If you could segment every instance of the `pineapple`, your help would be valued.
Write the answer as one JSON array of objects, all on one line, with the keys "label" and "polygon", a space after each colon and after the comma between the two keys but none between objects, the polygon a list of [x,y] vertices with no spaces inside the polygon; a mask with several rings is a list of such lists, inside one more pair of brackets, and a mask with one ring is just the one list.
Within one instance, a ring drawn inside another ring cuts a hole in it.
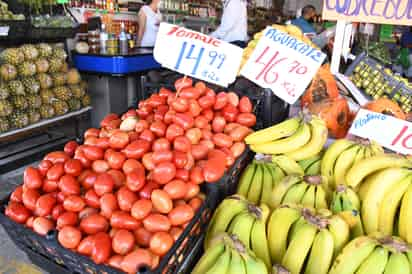
[{"label": "pineapple", "polygon": [[9,115],[13,112],[13,107],[11,103],[7,100],[0,100],[0,117],[5,117]]},{"label": "pineapple", "polygon": [[10,128],[9,121],[5,118],[0,118],[0,133],[2,133],[7,132]]},{"label": "pineapple", "polygon": [[71,85],[78,84],[81,82],[81,78],[79,72],[78,73],[77,69],[70,69],[67,73],[67,83]]},{"label": "pineapple", "polygon": [[29,118],[27,114],[23,111],[15,111],[9,116],[9,120],[11,127],[16,128],[23,128],[29,125]]},{"label": "pineapple", "polygon": [[29,109],[39,109],[42,104],[42,98],[38,95],[28,95],[30,96],[26,96],[27,101]]},{"label": "pineapple", "polygon": [[54,73],[56,74],[52,74],[53,84],[53,86],[57,87],[58,86],[62,86],[66,84],[67,79],[66,74],[62,73]]},{"label": "pineapple", "polygon": [[5,83],[1,82],[0,83],[0,100],[3,100],[8,98],[10,93],[9,90],[8,86]]},{"label": "pineapple", "polygon": [[24,55],[25,60],[29,61],[30,60],[36,60],[39,56],[39,52],[35,46],[30,44],[26,44],[20,47]]},{"label": "pineapple", "polygon": [[4,63],[8,63],[14,65],[18,65],[24,62],[24,58],[25,58],[23,53],[20,49],[16,48],[7,48],[0,54],[0,58]]},{"label": "pineapple", "polygon": [[49,60],[49,68],[48,72],[51,73],[55,73],[60,71],[63,65],[63,61],[59,59],[54,58]]},{"label": "pineapple", "polygon": [[37,48],[39,52],[40,57],[44,57],[45,58],[50,57],[53,53],[53,47],[46,43],[41,43],[37,45]]},{"label": "pineapple", "polygon": [[38,94],[40,90],[40,82],[35,78],[33,77],[23,78],[22,82],[25,88],[25,92],[28,94]]},{"label": "pineapple", "polygon": [[67,101],[67,102],[69,106],[69,108],[71,111],[75,111],[80,109],[82,107],[81,102],[80,100],[75,98],[72,98]]},{"label": "pineapple", "polygon": [[24,62],[18,67],[19,75],[19,76],[24,77],[28,77],[32,76],[36,74],[37,68],[35,64],[31,62]]},{"label": "pineapple", "polygon": [[55,112],[53,106],[49,104],[45,104],[40,107],[39,111],[42,119],[49,119],[55,116]]},{"label": "pineapple", "polygon": [[53,86],[53,82],[52,78],[49,74],[43,73],[37,75],[37,79],[39,82],[41,89],[47,89],[52,87]]},{"label": "pineapple", "polygon": [[40,92],[40,96],[43,104],[50,104],[55,100],[56,100],[55,94],[49,89],[42,89]]},{"label": "pineapple", "polygon": [[62,115],[66,114],[69,110],[69,106],[68,105],[65,101],[60,100],[56,100],[52,102],[52,105],[54,109],[56,115]]},{"label": "pineapple", "polygon": [[85,90],[79,85],[70,85],[69,87],[73,95],[73,97],[78,98],[76,99],[81,99],[85,94]]},{"label": "pineapple", "polygon": [[25,96],[12,96],[10,100],[13,105],[15,109],[19,110],[23,110],[27,109],[28,105],[28,102]]},{"label": "pineapple", "polygon": [[56,45],[53,49],[53,52],[52,57],[63,61],[66,60],[67,56],[67,54],[65,50],[64,49],[64,48],[57,46]]},{"label": "pineapple", "polygon": [[80,82],[80,86],[83,90],[87,91],[88,85],[86,81],[82,81]]},{"label": "pineapple", "polygon": [[41,115],[39,111],[35,109],[29,109],[27,112],[29,120],[29,123],[32,124],[39,122],[41,119]]},{"label": "pineapple", "polygon": [[49,63],[46,59],[42,58],[38,59],[35,63],[37,69],[37,73],[47,73],[49,69]]},{"label": "pineapple", "polygon": [[11,95],[25,95],[25,90],[24,86],[21,81],[17,80],[13,80],[8,83],[9,90]]},{"label": "pineapple", "polygon": [[16,79],[17,75],[17,70],[15,66],[10,64],[2,64],[0,68],[0,75],[2,80],[8,81]]},{"label": "pineapple", "polygon": [[86,94],[82,99],[82,105],[83,107],[90,106],[91,104],[91,100],[90,96]]},{"label": "pineapple", "polygon": [[61,68],[60,72],[67,73],[69,70],[69,66],[67,62],[64,62]]},{"label": "pineapple", "polygon": [[60,86],[53,88],[53,93],[55,94],[56,98],[61,100],[66,101],[70,99],[73,96],[70,89],[68,87],[64,86]]}]

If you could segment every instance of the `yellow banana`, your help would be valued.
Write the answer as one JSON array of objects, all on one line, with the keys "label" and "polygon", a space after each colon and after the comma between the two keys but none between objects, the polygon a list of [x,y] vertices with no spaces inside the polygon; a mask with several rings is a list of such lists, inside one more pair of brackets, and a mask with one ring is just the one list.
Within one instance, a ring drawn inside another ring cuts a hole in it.
[{"label": "yellow banana", "polygon": [[273,188],[286,176],[282,170],[275,164],[271,163],[265,163],[265,165],[268,169],[269,170],[272,177],[272,188]]},{"label": "yellow banana", "polygon": [[258,153],[273,154],[273,155],[277,154],[281,154],[290,152],[300,147],[305,145],[310,140],[311,134],[309,125],[306,123],[302,123],[298,130],[294,134],[289,137],[275,141],[269,142],[270,143],[256,144],[250,145],[251,150]]},{"label": "yellow banana", "polygon": [[275,264],[272,268],[272,273],[270,274],[292,274],[287,269],[282,266],[278,264]]},{"label": "yellow banana", "polygon": [[225,246],[223,242],[221,242],[211,246],[211,248],[206,250],[204,254],[193,269],[192,274],[202,274],[212,267],[217,260],[223,253],[225,250]]},{"label": "yellow banana", "polygon": [[355,274],[366,274],[379,273],[383,273],[385,269],[385,267],[388,261],[388,257],[389,253],[387,249],[380,247],[376,247],[375,249],[366,259],[360,266],[358,270],[357,270]]},{"label": "yellow banana", "polygon": [[412,225],[412,186],[409,186],[409,187],[402,200],[399,218],[399,235],[406,241],[410,244],[412,244],[412,233],[411,229]]},{"label": "yellow banana", "polygon": [[304,175],[304,171],[298,163],[294,160],[284,155],[276,155],[272,157],[272,162],[279,166],[284,172],[287,175]]},{"label": "yellow banana", "polygon": [[284,196],[281,202],[283,204],[300,204],[304,195],[306,192],[309,185],[303,182],[296,184],[290,188]]},{"label": "yellow banana", "polygon": [[266,274],[269,272],[268,271],[265,264],[264,265],[263,261],[257,258],[255,258],[250,255],[247,254],[243,256],[243,258],[246,269],[247,274]]},{"label": "yellow banana", "polygon": [[351,168],[354,162],[355,157],[356,157],[361,149],[361,146],[357,145],[354,146],[344,151],[337,159],[334,169],[334,178],[333,178],[335,185],[335,187],[340,184],[345,184],[345,176],[350,168]]},{"label": "yellow banana", "polygon": [[263,181],[263,168],[261,164],[257,164],[255,173],[252,181],[247,195],[247,199],[254,204],[259,204],[260,202],[260,198],[262,193]]},{"label": "yellow banana", "polygon": [[[310,168],[310,166],[320,161],[321,160],[321,156],[319,153],[318,155],[299,161],[298,163],[304,171],[306,175],[306,171]],[[316,175],[321,174],[319,173],[317,174],[313,174]]]},{"label": "yellow banana", "polygon": [[301,204],[305,207],[311,208],[315,208],[315,200],[316,186],[314,185],[310,185],[306,192],[303,196],[301,202]]},{"label": "yellow banana", "polygon": [[297,117],[296,118],[292,118],[273,126],[253,133],[249,135],[245,138],[245,142],[250,145],[261,144],[273,141],[293,135],[298,129],[301,123],[301,119]]},{"label": "yellow banana", "polygon": [[315,201],[315,208],[318,209],[327,209],[329,208],[327,200],[327,196],[325,191],[322,185],[318,185],[316,186]]},{"label": "yellow banana", "polygon": [[204,273],[208,274],[226,274],[229,269],[230,264],[231,260],[231,249],[227,246],[226,245],[224,252],[219,256],[215,262],[215,264],[208,269],[207,272]]},{"label": "yellow banana", "polygon": [[308,262],[306,266],[305,274],[327,274],[332,262],[334,251],[334,239],[331,233],[326,229],[321,229],[317,234],[315,238],[311,249],[309,258]]},{"label": "yellow banana", "polygon": [[385,153],[383,148],[378,143],[374,141],[372,141],[370,146],[372,153],[373,156],[377,156],[382,155]]},{"label": "yellow banana", "polygon": [[411,273],[411,271],[408,259],[406,255],[402,253],[392,253],[390,256],[385,268],[384,274],[400,274]]},{"label": "yellow banana", "polygon": [[347,243],[350,239],[350,229],[348,224],[340,216],[334,215],[329,218],[328,230],[330,231],[334,239],[334,255],[336,256],[342,249]]},{"label": "yellow banana", "polygon": [[365,179],[360,186],[356,189],[360,200],[364,200],[365,196],[368,191],[370,186],[376,179],[376,178],[379,174],[379,172],[375,172],[377,173],[372,174]]},{"label": "yellow banana", "polygon": [[364,178],[373,173],[381,169],[399,167],[404,167],[408,168],[412,167],[412,162],[405,158],[401,156],[394,154],[386,154],[384,155],[376,156],[368,158],[361,161],[350,169],[346,175],[346,184],[353,187],[357,187],[364,179]]},{"label": "yellow banana", "polygon": [[315,162],[305,170],[305,175],[317,175],[321,174],[321,160],[319,160]]},{"label": "yellow banana", "polygon": [[353,165],[359,163],[362,159],[367,158],[366,154],[367,154],[368,147],[366,146],[360,145],[360,149],[355,157],[353,161]]},{"label": "yellow banana", "polygon": [[256,169],[257,166],[255,161],[252,162],[252,163],[247,166],[245,170],[242,174],[240,179],[239,182],[237,193],[237,194],[241,195],[246,198],[251,184],[253,180]]},{"label": "yellow banana", "polygon": [[227,274],[247,274],[245,266],[241,256],[237,250],[232,248],[231,253],[231,260]]},{"label": "yellow banana", "polygon": [[270,268],[271,264],[271,260],[270,255],[266,230],[266,223],[263,219],[263,218],[255,221],[252,228],[251,235],[251,245],[252,249],[258,258],[260,258],[265,264],[268,269]]},{"label": "yellow banana", "polygon": [[274,208],[278,207],[283,199],[284,196],[289,190],[292,186],[301,182],[302,178],[301,176],[287,176],[273,189],[272,194],[270,206]]},{"label": "yellow banana", "polygon": [[329,184],[333,183],[334,167],[337,159],[343,152],[355,144],[351,141],[346,139],[340,139],[336,141],[325,151],[325,152],[322,158],[321,167],[321,175],[322,175],[328,178],[328,180]]},{"label": "yellow banana", "polygon": [[268,166],[266,164],[262,164],[261,166],[262,172],[263,170],[262,187],[262,191],[261,197],[260,199],[261,203],[269,204],[271,200],[271,196],[273,188],[273,179],[270,171]]}]

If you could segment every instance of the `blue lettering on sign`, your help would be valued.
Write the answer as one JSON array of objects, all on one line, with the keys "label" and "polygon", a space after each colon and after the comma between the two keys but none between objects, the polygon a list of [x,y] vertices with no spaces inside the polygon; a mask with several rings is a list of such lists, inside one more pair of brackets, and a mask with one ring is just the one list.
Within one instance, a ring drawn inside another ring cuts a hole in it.
[{"label": "blue lettering on sign", "polygon": [[355,129],[360,128],[365,126],[369,123],[374,120],[378,120],[383,121],[387,119],[387,116],[377,113],[369,113],[364,116],[365,117],[360,117],[356,119],[355,124],[354,122]]}]

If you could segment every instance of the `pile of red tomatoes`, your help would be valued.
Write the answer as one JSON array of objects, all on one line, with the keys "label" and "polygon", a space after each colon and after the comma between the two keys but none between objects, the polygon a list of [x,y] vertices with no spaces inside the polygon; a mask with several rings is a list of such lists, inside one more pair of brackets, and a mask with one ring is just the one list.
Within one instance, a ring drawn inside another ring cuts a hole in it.
[{"label": "pile of red tomatoes", "polygon": [[252,111],[252,104],[247,97],[239,98],[234,92],[215,92],[200,81],[193,85],[192,79],[182,78],[175,83],[176,93],[164,88],[144,101],[140,102],[137,110],[131,110],[121,116],[110,114],[102,121],[100,129],[92,128],[84,133],[84,144],[80,145],[73,141],[66,144],[63,151],[50,152],[37,167],[28,167],[24,173],[24,183],[12,193],[5,214],[14,221],[25,225],[43,236],[55,228],[58,232],[58,240],[63,247],[90,257],[96,264],[107,264],[128,273],[135,273],[139,266],[146,265],[155,269],[160,260],[170,249],[201,206],[205,197],[200,191],[199,185],[205,182],[212,183],[219,181],[226,171],[245,150],[244,139],[251,131],[257,120]]}]

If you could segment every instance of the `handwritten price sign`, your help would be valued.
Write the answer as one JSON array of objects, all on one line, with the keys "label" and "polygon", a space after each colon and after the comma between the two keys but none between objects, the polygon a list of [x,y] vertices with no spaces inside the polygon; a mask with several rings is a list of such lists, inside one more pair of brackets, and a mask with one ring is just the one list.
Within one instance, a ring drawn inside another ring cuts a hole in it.
[{"label": "handwritten price sign", "polygon": [[264,32],[255,49],[251,56],[242,69],[241,74],[250,80],[265,88],[269,88],[279,97],[290,104],[295,103],[305,90],[321,65],[326,56],[324,53],[296,39],[288,34],[268,26]]},{"label": "handwritten price sign", "polygon": [[242,49],[231,44],[216,39],[198,32],[174,25],[165,23],[161,23],[154,50],[154,59],[168,69],[174,70],[186,75],[226,87],[235,81],[242,57]]},{"label": "handwritten price sign", "polygon": [[376,141],[381,145],[393,151],[403,154],[412,154],[412,123],[396,118],[395,117],[369,111],[370,110],[360,109],[349,132],[350,134]]}]

